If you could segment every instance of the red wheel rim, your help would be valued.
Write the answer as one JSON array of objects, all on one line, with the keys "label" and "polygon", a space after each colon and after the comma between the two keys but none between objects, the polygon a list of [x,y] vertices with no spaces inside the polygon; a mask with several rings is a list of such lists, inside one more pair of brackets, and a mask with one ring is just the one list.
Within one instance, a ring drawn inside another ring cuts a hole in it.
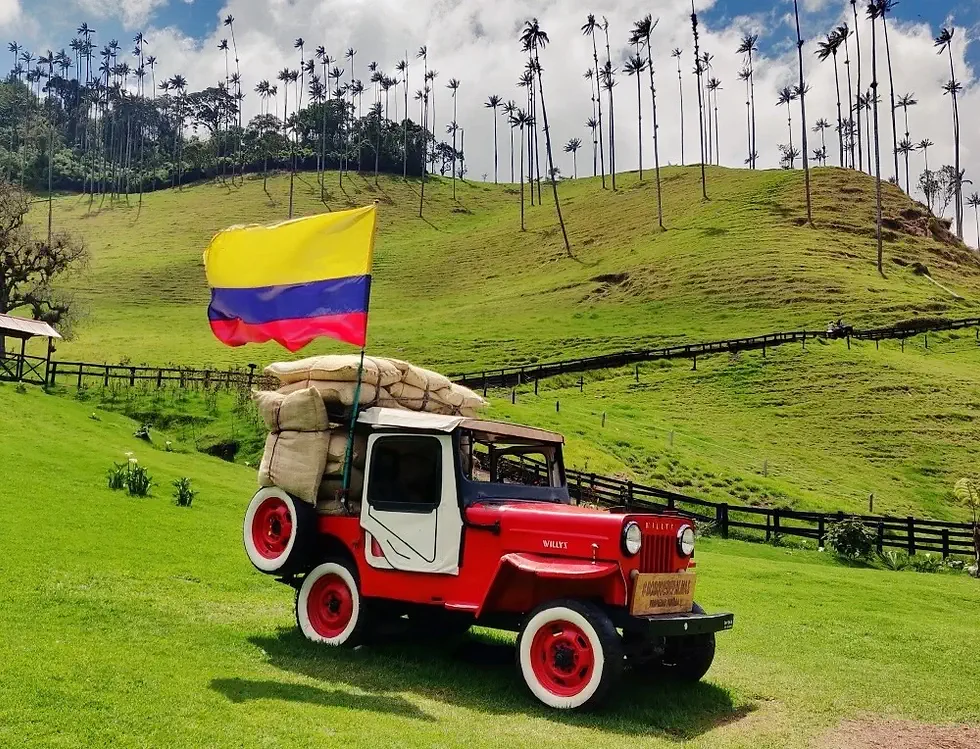
[{"label": "red wheel rim", "polygon": [[285,552],[293,533],[293,523],[289,508],[284,500],[278,497],[271,497],[264,500],[256,510],[252,522],[252,536],[253,544],[258,554],[267,559],[276,559]]},{"label": "red wheel rim", "polygon": [[354,602],[352,593],[346,581],[338,575],[331,573],[318,578],[312,585],[307,599],[307,613],[310,624],[317,634],[325,638],[335,638],[342,634],[349,625],[354,613]]},{"label": "red wheel rim", "polygon": [[591,642],[585,633],[579,626],[564,620],[558,620],[546,624],[535,633],[530,650],[532,670],[539,684],[556,696],[569,697],[579,694],[592,679],[595,663],[595,656]]}]

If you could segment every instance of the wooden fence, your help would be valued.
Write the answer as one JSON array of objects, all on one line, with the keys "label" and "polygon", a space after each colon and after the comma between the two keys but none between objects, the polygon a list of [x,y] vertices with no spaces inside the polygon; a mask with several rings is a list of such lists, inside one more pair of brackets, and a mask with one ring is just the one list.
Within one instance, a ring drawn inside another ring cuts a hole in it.
[{"label": "wooden fence", "polygon": [[277,380],[257,372],[254,364],[245,368],[211,369],[198,369],[175,366],[169,367],[157,367],[52,361],[47,372],[46,381],[48,385],[62,384],[80,387],[93,384],[108,387],[113,383],[121,382],[132,387],[139,383],[147,383],[158,388],[173,386],[184,388],[219,389],[250,389],[254,387],[274,389],[278,386]]},{"label": "wooden fence", "polygon": [[[610,508],[622,508],[628,511],[672,511],[680,513],[702,523],[711,523],[718,534],[725,538],[735,535],[768,541],[787,536],[809,539],[823,547],[831,525],[847,518],[857,518],[874,533],[876,550],[899,549],[911,555],[921,552],[937,553],[946,558],[953,554],[971,555],[975,552],[973,524],[922,519],[909,516],[904,518],[872,515],[851,515],[840,511],[833,513],[808,512],[785,509],[734,505],[709,501],[637,483],[569,469],[566,473],[570,494],[578,502]],[[518,469],[545,481],[546,471],[543,465],[524,458]]]},{"label": "wooden fence", "polygon": [[696,369],[698,357],[717,353],[762,350],[764,356],[769,348],[798,342],[805,350],[807,342],[818,339],[839,338],[850,344],[850,339],[881,341],[887,339],[903,339],[930,332],[977,328],[980,342],[980,318],[967,318],[951,320],[932,318],[900,323],[886,327],[861,330],[847,328],[838,333],[803,331],[780,332],[751,337],[746,337],[699,343],[685,344],[653,349],[639,349],[594,356],[543,363],[489,369],[481,371],[451,375],[450,379],[473,388],[482,389],[485,393],[488,388],[513,387],[564,374],[583,373],[588,371],[617,368],[659,359],[690,359]]}]

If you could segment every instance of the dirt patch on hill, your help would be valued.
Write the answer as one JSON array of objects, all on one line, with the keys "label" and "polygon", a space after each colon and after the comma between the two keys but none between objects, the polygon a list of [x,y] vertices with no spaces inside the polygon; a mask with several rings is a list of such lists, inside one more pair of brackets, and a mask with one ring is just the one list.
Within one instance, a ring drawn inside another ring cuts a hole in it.
[{"label": "dirt patch on hill", "polygon": [[947,245],[956,245],[961,244],[951,230],[951,220],[935,218],[925,207],[915,204],[900,211],[896,215],[884,216],[882,220],[882,226],[886,229],[912,236],[930,238]]},{"label": "dirt patch on hill", "polygon": [[902,720],[866,719],[844,721],[835,729],[821,738],[816,745],[818,749],[975,749],[980,746],[980,727],[963,725],[935,725]]}]

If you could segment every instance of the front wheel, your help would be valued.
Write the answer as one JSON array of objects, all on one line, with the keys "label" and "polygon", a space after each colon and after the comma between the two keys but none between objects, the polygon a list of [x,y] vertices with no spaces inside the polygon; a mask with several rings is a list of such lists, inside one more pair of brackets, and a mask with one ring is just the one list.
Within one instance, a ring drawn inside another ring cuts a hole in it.
[{"label": "front wheel", "polygon": [[589,603],[568,599],[545,603],[533,611],[518,636],[517,655],[519,669],[530,692],[545,705],[558,709],[590,709],[600,704],[620,678],[623,666],[623,653],[621,639],[612,622],[602,610]]},{"label": "front wheel", "polygon": [[315,567],[305,578],[296,596],[296,619],[301,632],[309,641],[339,647],[353,647],[361,642],[368,618],[364,613],[355,570],[344,561],[330,561]]},{"label": "front wheel", "polygon": [[[700,681],[712,666],[716,645],[714,632],[698,635],[666,638],[662,664],[665,674],[678,681],[692,683]],[[704,611],[696,602],[692,609],[692,613],[704,615]]]}]

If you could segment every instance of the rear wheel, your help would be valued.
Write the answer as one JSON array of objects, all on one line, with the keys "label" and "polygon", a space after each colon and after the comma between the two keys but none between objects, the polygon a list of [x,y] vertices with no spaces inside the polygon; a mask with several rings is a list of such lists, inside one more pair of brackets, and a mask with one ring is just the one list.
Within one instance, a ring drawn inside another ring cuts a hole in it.
[{"label": "rear wheel", "polygon": [[312,506],[296,499],[280,489],[274,487],[260,489],[251,500],[244,519],[243,532],[244,545],[249,559],[256,568],[265,573],[287,575],[302,571],[309,559],[316,529],[316,513]]},{"label": "rear wheel", "polygon": [[368,618],[363,615],[363,606],[355,571],[348,563],[341,561],[329,561],[314,568],[305,578],[296,596],[296,617],[297,623],[304,636],[311,641],[333,646],[353,647],[361,642]]},{"label": "rear wheel", "polygon": [[550,707],[560,709],[590,709],[599,704],[618,681],[622,673],[623,655],[621,639],[609,617],[599,608],[584,602],[568,599],[546,603],[534,610],[519,634],[517,645],[518,665],[527,687],[536,698]]}]

